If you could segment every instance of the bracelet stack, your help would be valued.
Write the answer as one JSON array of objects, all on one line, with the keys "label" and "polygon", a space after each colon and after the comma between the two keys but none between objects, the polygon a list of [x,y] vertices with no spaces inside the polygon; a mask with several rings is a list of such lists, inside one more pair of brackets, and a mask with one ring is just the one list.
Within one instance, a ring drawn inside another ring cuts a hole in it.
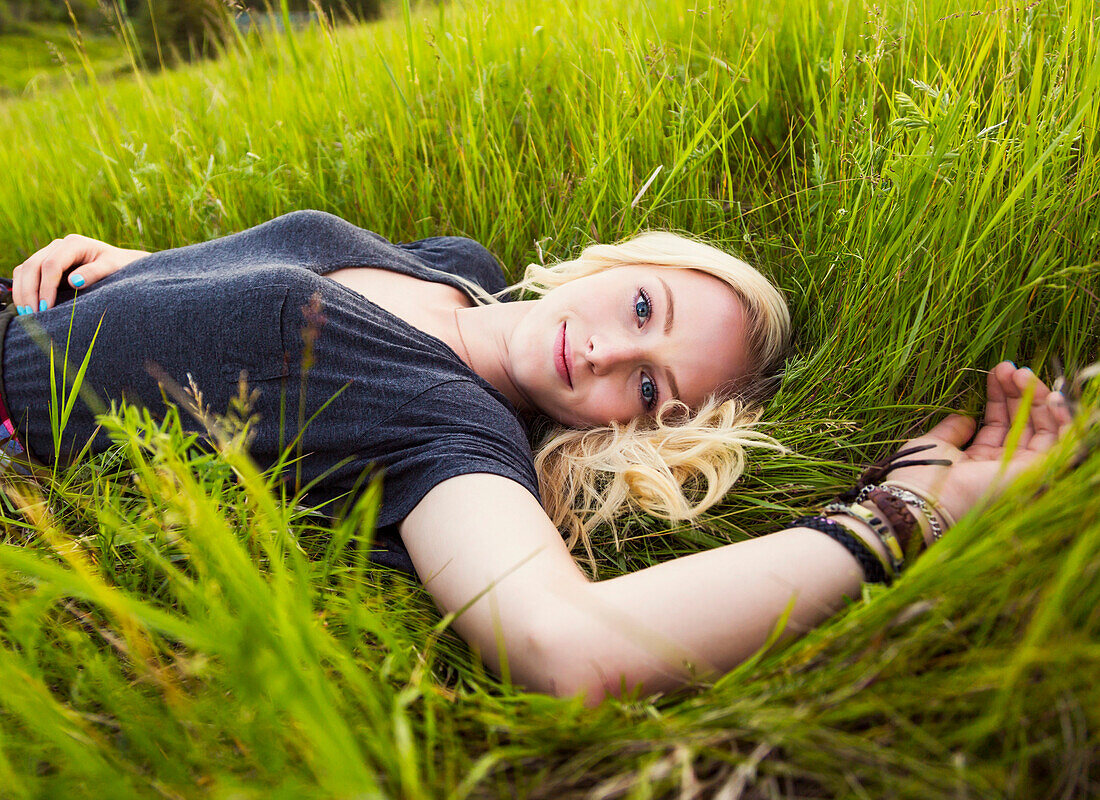
[{"label": "bracelet stack", "polygon": [[[798,518],[788,527],[807,527],[821,532],[841,544],[860,564],[866,582],[890,584],[918,554],[941,537],[945,529],[956,522],[935,499],[919,488],[895,481],[879,483],[893,468],[926,464],[947,465],[952,463],[941,459],[898,461],[901,457],[932,448],[928,445],[901,451],[868,469],[854,488],[842,494],[837,501],[826,506],[823,514]],[[886,551],[885,557],[852,529],[842,523],[844,517],[861,522],[874,533]]]},{"label": "bracelet stack", "polygon": [[790,527],[804,527],[819,531],[841,544],[859,563],[863,571],[865,582],[891,584],[894,578],[886,570],[885,564],[880,558],[877,552],[846,527],[831,519],[821,516],[806,516],[794,520]]}]

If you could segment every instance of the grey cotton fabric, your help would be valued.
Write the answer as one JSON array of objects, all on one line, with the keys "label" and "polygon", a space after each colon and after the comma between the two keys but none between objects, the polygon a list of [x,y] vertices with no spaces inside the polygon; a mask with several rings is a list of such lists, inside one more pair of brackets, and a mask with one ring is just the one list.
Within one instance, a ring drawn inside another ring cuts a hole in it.
[{"label": "grey cotton fabric", "polygon": [[[301,486],[312,483],[305,500],[335,517],[348,507],[378,468],[384,477],[375,560],[412,572],[412,565],[395,528],[435,484],[461,474],[487,472],[515,480],[540,499],[524,421],[503,395],[473,372],[448,346],[324,275],[332,270],[354,266],[381,267],[467,290],[455,276],[467,277],[491,293],[505,288],[505,279],[494,257],[478,243],[461,237],[438,237],[399,245],[325,212],[300,210],[228,237],[146,256],[82,292],[63,287],[53,309],[12,319],[3,344],[3,394],[22,442],[43,463],[73,459],[91,439],[90,452],[100,452],[111,444],[103,432],[96,433],[95,408],[79,399],[59,442],[53,442],[49,418],[49,357],[42,343],[52,341],[59,372],[67,341],[70,376],[95,340],[84,384],[104,403],[122,398],[161,414],[166,410],[158,379],[165,377],[184,387],[192,377],[209,408],[224,413],[243,373],[260,395],[254,411],[260,416],[249,451],[261,467],[269,467],[299,432],[298,419],[310,420],[301,436]],[[315,330],[311,366],[302,378],[303,333]],[[181,410],[186,428],[202,433],[202,425]],[[283,477],[294,492],[294,468]]]}]

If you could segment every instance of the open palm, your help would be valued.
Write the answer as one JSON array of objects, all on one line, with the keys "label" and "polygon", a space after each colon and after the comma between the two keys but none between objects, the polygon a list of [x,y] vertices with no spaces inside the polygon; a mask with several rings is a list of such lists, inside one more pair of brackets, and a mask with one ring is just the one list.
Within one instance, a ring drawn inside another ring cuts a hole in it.
[{"label": "open palm", "polygon": [[[908,442],[904,447],[934,445],[933,449],[920,453],[920,459],[947,459],[952,466],[916,466],[897,469],[890,473],[889,480],[917,488],[934,497],[956,519],[964,514],[988,491],[996,491],[1028,465],[1051,448],[1068,428],[1072,416],[1064,397],[1059,393],[1053,392],[1030,370],[1004,361],[989,372],[987,405],[981,426],[975,434],[975,420],[952,413],[926,434]],[[1023,406],[1025,395],[1031,386],[1035,386],[1026,422],[1010,458],[1005,461],[1007,439],[1013,423]]]}]

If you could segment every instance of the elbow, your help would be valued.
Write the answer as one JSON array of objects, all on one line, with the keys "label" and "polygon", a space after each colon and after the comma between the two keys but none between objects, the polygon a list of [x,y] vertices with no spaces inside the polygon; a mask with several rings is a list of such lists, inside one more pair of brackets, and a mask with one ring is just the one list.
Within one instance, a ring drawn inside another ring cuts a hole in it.
[{"label": "elbow", "polygon": [[596,706],[612,695],[608,686],[619,684],[603,668],[598,648],[574,626],[562,622],[562,617],[568,619],[570,615],[563,615],[534,626],[526,637],[522,663],[515,675],[517,681],[529,689],[564,699],[570,699],[582,696],[585,706]]}]

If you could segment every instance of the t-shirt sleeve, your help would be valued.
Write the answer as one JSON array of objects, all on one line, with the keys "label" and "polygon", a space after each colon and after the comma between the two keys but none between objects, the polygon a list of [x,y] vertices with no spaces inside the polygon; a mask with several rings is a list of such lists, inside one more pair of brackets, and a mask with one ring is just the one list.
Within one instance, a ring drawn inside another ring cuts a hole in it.
[{"label": "t-shirt sleeve", "polygon": [[359,227],[335,215],[317,210],[301,210],[288,213],[248,229],[213,240],[153,253],[132,263],[118,275],[151,272],[163,277],[188,276],[233,270],[249,271],[253,269],[280,265],[306,269],[320,275],[348,267],[381,267],[431,279],[425,273],[429,269],[471,280],[492,294],[504,289],[507,283],[497,260],[488,250],[474,240],[462,237],[436,237],[396,245],[378,234]]},{"label": "t-shirt sleeve", "polygon": [[438,386],[407,403],[385,425],[404,438],[399,451],[384,465],[382,479],[383,495],[379,527],[399,524],[433,487],[450,478],[473,473],[495,474],[515,481],[526,488],[541,504],[531,451],[522,425],[510,412],[472,381],[456,380]]},{"label": "t-shirt sleeve", "polygon": [[491,294],[505,289],[508,284],[499,262],[489,250],[476,241],[465,237],[442,236],[396,245],[403,250],[416,255],[431,268],[449,274],[457,275],[477,284]]},{"label": "t-shirt sleeve", "polygon": [[288,213],[242,231],[208,241],[153,253],[134,262],[120,273],[151,271],[161,275],[192,275],[231,270],[248,270],[278,265],[304,268],[321,275],[344,267],[377,266],[415,271],[424,267],[416,256],[398,247],[376,233],[360,228],[335,215],[317,210],[301,210]]}]

